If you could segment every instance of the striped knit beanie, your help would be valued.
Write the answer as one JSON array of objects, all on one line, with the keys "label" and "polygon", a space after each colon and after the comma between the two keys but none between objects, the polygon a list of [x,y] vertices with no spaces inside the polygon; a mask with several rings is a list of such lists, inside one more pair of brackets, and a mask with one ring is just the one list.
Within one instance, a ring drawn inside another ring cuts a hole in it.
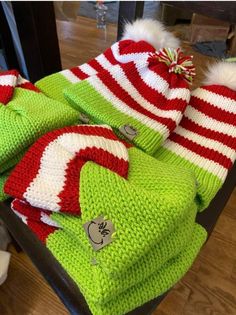
[{"label": "striped knit beanie", "polygon": [[43,95],[33,84],[23,79],[16,70],[1,73],[0,76],[0,158],[0,172],[4,172],[16,164],[24,152],[36,139],[46,132],[67,125],[78,123],[78,113],[69,106],[68,106],[52,100]]},{"label": "striped knit beanie", "polygon": [[142,19],[126,25],[125,24],[123,37],[120,41],[115,43],[103,53],[84,64],[68,69],[56,73],[43,78],[35,83],[38,88],[49,97],[62,102],[66,102],[63,94],[63,90],[68,87],[95,74],[108,69],[117,64],[121,64],[140,59],[144,57],[149,53],[164,47],[170,47],[175,48],[179,47],[179,40],[173,36],[170,32],[166,31],[163,25],[157,21],[149,19]]},{"label": "striped knit beanie", "polygon": [[229,171],[235,162],[236,156],[236,64],[231,64],[224,62],[220,62],[210,67],[206,76],[205,85],[198,88],[192,92],[190,103],[185,112],[182,120],[176,130],[164,144],[162,148],[155,153],[155,157],[159,160],[164,161],[173,165],[181,165],[194,171],[196,177],[198,182],[198,195],[199,209],[202,210],[207,207],[224,182]]},{"label": "striped knit beanie", "polygon": [[[158,246],[156,245],[140,259],[138,263],[132,266],[125,273],[121,274],[116,278],[111,278],[101,270],[100,266],[93,263],[87,257],[83,250],[75,239],[61,229],[55,228],[15,211],[29,227],[45,244],[66,271],[78,285],[94,315],[123,315],[150,300],[165,292],[181,278],[191,265],[206,238],[206,232],[198,225],[188,225],[189,217],[175,232],[170,235]],[[163,253],[166,257],[163,261]]]},{"label": "striped knit beanie", "polygon": [[175,128],[179,122],[190,98],[190,92],[187,80],[191,80],[194,73],[194,68],[191,61],[191,57],[186,57],[179,49],[175,50],[171,49],[163,49],[158,52],[150,54],[145,58],[121,65],[116,65],[74,85],[65,91],[65,96],[71,105],[84,113],[95,122],[108,124],[124,136],[131,142],[146,152],[152,155]]},{"label": "striped knit beanie", "polygon": [[[110,127],[81,125],[74,127],[68,127],[45,135],[33,145],[13,171],[5,186],[5,192],[12,196],[28,202],[33,206],[56,212],[61,214],[53,218],[69,233],[78,234],[78,238],[89,253],[95,255],[82,225],[101,216],[111,221],[115,229],[114,242],[95,253],[96,257],[103,269],[108,273],[118,273],[134,263],[152,246],[170,233],[187,214],[196,194],[196,184],[191,172],[175,167],[167,166],[135,148],[130,148],[115,137]],[[65,213],[81,214],[81,218],[78,222],[78,216],[61,215]],[[108,263],[112,257],[113,264]],[[116,252],[123,253],[117,256]]]}]

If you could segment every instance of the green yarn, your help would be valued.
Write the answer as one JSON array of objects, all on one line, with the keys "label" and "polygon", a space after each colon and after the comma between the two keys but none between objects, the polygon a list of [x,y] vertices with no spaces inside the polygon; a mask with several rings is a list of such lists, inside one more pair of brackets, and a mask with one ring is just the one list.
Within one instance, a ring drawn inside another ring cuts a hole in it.
[{"label": "green yarn", "polygon": [[163,136],[156,131],[143,124],[137,120],[115,109],[115,107],[101,95],[89,84],[88,80],[84,80],[74,84],[70,87],[64,90],[64,95],[68,102],[76,109],[84,113],[90,117],[92,121],[97,122],[102,122],[109,125],[117,130],[124,125],[131,125],[136,129],[138,133],[136,137],[134,138],[133,143],[140,148],[145,148],[146,153],[153,154],[157,147],[159,147],[163,142]]},{"label": "green yarn", "polygon": [[0,145],[1,149],[0,154],[0,166],[6,164],[13,159],[24,152],[35,140],[48,131],[73,124],[78,123],[78,113],[69,106],[55,101],[40,93],[20,88],[15,88],[13,98],[6,106],[0,105]]},{"label": "green yarn", "polygon": [[[86,281],[85,290],[89,292],[90,298],[94,303],[102,303],[106,302],[130,287],[142,281],[163,265],[166,261],[175,256],[186,246],[192,234],[196,213],[196,206],[194,205],[190,209],[189,214],[178,227],[165,238],[158,243],[157,243],[134,264],[123,273],[122,276],[118,275],[114,277],[111,277],[103,271],[99,264],[92,267],[90,272],[92,277],[90,282],[88,278]],[[85,260],[90,265],[92,264],[93,258],[79,245],[81,253],[80,261],[77,262],[79,265],[83,263],[81,260]],[[72,239],[76,240],[76,236],[70,234]],[[79,243],[79,239],[77,239],[77,244]],[[78,217],[78,225],[80,223]]]},{"label": "green yarn", "polygon": [[11,170],[9,170],[1,174],[0,175],[0,201],[3,201],[7,199],[8,197],[9,199],[9,196],[5,194],[3,188],[7,179],[9,175]]},{"label": "green yarn", "polygon": [[72,238],[63,230],[59,230],[48,237],[47,246],[62,266],[79,286],[81,291],[84,295],[93,315],[122,315],[152,299],[164,293],[179,280],[190,267],[206,238],[206,231],[200,226],[195,224],[193,235],[189,242],[190,245],[185,248],[180,254],[166,262],[162,267],[158,269],[144,280],[132,286],[108,302],[106,303],[94,303],[91,299],[92,292],[87,287],[88,282],[94,283],[93,291],[96,290],[96,280],[92,271],[92,269],[98,269],[99,266],[89,264],[83,256],[82,252],[79,248],[77,241]]},{"label": "green yarn", "polygon": [[172,152],[169,150],[162,147],[156,151],[154,157],[160,161],[168,163],[172,165],[181,166],[186,169],[192,170],[193,173],[196,178],[197,182],[197,192],[196,201],[198,205],[199,211],[201,211],[208,207],[211,201],[215,196],[217,192],[221,187],[223,183],[217,176],[205,170]]},{"label": "green yarn", "polygon": [[47,96],[55,100],[63,103],[68,104],[63,94],[63,90],[71,85],[71,82],[66,79],[62,74],[58,73],[54,73],[54,74],[47,76],[36,82],[35,83],[36,86]]},{"label": "green yarn", "polygon": [[[118,274],[124,271],[136,262],[158,242],[167,236],[170,232],[174,230],[188,213],[196,194],[196,189],[195,180],[192,173],[158,161],[139,150],[132,148],[129,151],[129,172],[127,180],[112,172],[91,162],[87,162],[82,168],[80,178],[80,191],[79,195],[82,214],[80,221],[73,216],[58,214],[53,214],[53,219],[59,223],[61,227],[76,237],[86,251],[97,260],[104,270],[109,274]],[[114,223],[116,234],[112,243],[98,252],[94,252],[84,232],[82,224],[91,220],[103,214]],[[123,255],[117,255],[118,252]]]}]

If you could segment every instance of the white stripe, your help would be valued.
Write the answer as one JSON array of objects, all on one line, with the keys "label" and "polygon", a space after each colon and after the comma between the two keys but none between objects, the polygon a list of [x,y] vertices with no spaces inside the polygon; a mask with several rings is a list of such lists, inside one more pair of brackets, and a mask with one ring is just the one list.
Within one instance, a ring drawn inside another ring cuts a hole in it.
[{"label": "white stripe", "polygon": [[235,152],[235,150],[234,150],[220,142],[200,135],[190,131],[180,126],[178,126],[175,131],[176,133],[177,134],[182,136],[198,144],[207,148],[212,149],[224,155],[230,159],[231,159],[232,162],[234,162]]},{"label": "white stripe", "polygon": [[134,53],[122,54],[120,53],[120,49],[119,42],[116,43],[111,46],[111,48],[112,52],[115,59],[119,62],[123,63],[127,63],[131,61],[134,61],[138,59],[147,59],[149,56],[150,52],[138,52]]},{"label": "white stripe", "polygon": [[13,75],[4,75],[0,76],[0,86],[8,86],[8,85],[13,87],[15,86],[17,81],[17,77]]},{"label": "white stripe", "polygon": [[194,122],[201,126],[213,131],[220,132],[233,137],[235,138],[236,134],[236,127],[232,125],[221,122],[210,117],[200,112],[191,106],[189,104],[186,109],[184,116],[185,116]]},{"label": "white stripe", "polygon": [[66,79],[72,83],[76,83],[80,81],[82,81],[68,69],[69,70],[64,70],[59,73],[64,76]]},{"label": "white stripe", "polygon": [[168,140],[164,143],[163,147],[169,150],[179,156],[183,158],[205,170],[215,175],[223,181],[224,181],[227,175],[228,171],[227,169],[217,163],[213,161],[203,157],[191,151],[177,143],[170,140]]},{"label": "white stripe", "polygon": [[78,154],[80,150],[92,147],[101,148],[117,157],[128,161],[128,153],[126,148],[121,142],[112,140],[97,136],[85,135],[81,135],[77,133],[68,133],[60,136],[49,144],[45,149],[40,160],[40,167],[37,175],[30,184],[23,196],[33,206],[53,211],[59,211],[61,208],[59,204],[60,200],[58,196],[63,189],[66,178],[66,171],[68,163]]},{"label": "white stripe", "polygon": [[190,90],[187,88],[170,88],[169,83],[159,75],[152,70],[151,71],[148,67],[148,63],[147,61],[145,62],[139,60],[135,62],[135,66],[140,76],[140,79],[144,81],[147,85],[159,93],[163,94],[168,100],[177,99],[175,98],[185,100],[188,102],[190,98]]},{"label": "white stripe", "polygon": [[80,67],[79,65],[79,69],[89,76],[96,74],[98,72],[93,68],[91,68],[93,67],[88,64],[86,62],[84,65],[83,63]]},{"label": "white stripe", "polygon": [[[131,83],[126,76],[122,68],[118,65],[114,67],[113,67],[108,70],[111,75],[115,80],[132,98],[145,109],[151,113],[161,117],[170,118],[174,121],[179,120],[182,115],[182,111],[172,110],[163,110],[157,107],[145,99],[139,92]],[[157,102],[158,104],[158,100],[157,98]]]},{"label": "white stripe", "polygon": [[99,56],[95,58],[98,63],[106,70],[107,70],[114,66],[114,64],[113,66],[107,58],[106,58],[104,54],[103,54],[99,55]]},{"label": "white stripe", "polygon": [[60,226],[57,222],[50,218],[50,216],[43,212],[40,213],[41,217],[40,220],[44,223],[50,226],[56,227],[59,228]]},{"label": "white stripe", "polygon": [[191,95],[196,97],[213,105],[223,110],[236,114],[236,101],[232,99],[222,95],[208,91],[203,88],[198,88],[191,92]]},{"label": "white stripe", "polygon": [[[113,94],[103,82],[97,77],[95,78],[92,77],[88,79],[88,80],[91,86],[101,95],[109,102],[111,102],[114,108],[115,108],[119,111],[135,119],[138,121],[142,124],[147,126],[155,131],[161,133],[165,136],[169,136],[169,131],[167,127],[163,124],[159,123],[152,119],[142,114],[131,108],[125,103],[123,102]],[[113,126],[116,127],[120,127],[118,126]]]}]

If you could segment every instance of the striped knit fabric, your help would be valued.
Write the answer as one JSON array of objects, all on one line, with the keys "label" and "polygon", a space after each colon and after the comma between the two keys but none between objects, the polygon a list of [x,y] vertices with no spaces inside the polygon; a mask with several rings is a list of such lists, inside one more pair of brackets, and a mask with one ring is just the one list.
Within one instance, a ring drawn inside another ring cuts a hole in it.
[{"label": "striped knit fabric", "polygon": [[[185,58],[179,51],[172,51],[173,59],[170,64],[166,64],[163,60],[159,60],[158,54],[152,54],[143,59],[121,65],[117,65],[110,68],[76,84],[65,91],[65,96],[72,106],[80,110],[89,116],[93,121],[107,124],[118,130],[129,126],[137,132],[132,140],[134,144],[149,154],[153,154],[174,129],[179,122],[186,107],[189,101],[190,95],[188,84],[185,79],[184,75],[177,71],[177,68]],[[172,72],[171,65],[174,62],[176,67]]]},{"label": "striped knit fabric", "polygon": [[130,61],[135,60],[141,59],[148,55],[151,52],[155,52],[155,48],[146,42],[142,41],[135,42],[127,39],[118,42],[114,44],[104,52],[90,61],[79,66],[74,67],[70,69],[67,69],[43,78],[35,83],[38,88],[44,93],[48,96],[54,99],[62,102],[66,102],[63,94],[63,90],[68,87],[78,82],[96,74],[104,70],[108,70],[110,68],[114,65],[119,64],[126,63]]},{"label": "striped knit fabric", "polygon": [[36,92],[40,92],[39,89],[30,82],[21,77],[18,71],[16,70],[10,70],[8,71],[0,72],[0,103],[7,105],[10,100],[12,99],[15,87],[18,87],[26,89],[35,91]]},{"label": "striped knit fabric", "polygon": [[[69,106],[55,101],[46,97],[30,82],[22,78],[16,69],[0,73],[0,160],[0,177],[4,176],[0,179],[3,184],[6,178],[5,173],[17,163],[30,145],[39,137],[46,132],[58,128],[73,124],[78,123],[78,113]],[[5,194],[1,191],[0,201],[4,199]]]},{"label": "striped knit fabric", "polygon": [[[127,177],[128,167],[128,153],[125,146],[114,134],[111,128],[107,126],[92,126],[83,125],[79,126],[67,127],[46,134],[37,141],[30,149],[22,160],[16,167],[5,186],[5,192],[18,198],[28,201],[31,205],[53,211],[80,213],[80,205],[78,202],[80,173],[83,166],[87,161],[92,161],[115,172],[121,176]],[[18,178],[21,171],[25,174],[22,179]],[[33,160],[35,163],[28,163]]]},{"label": "striped knit fabric", "polygon": [[[159,160],[178,165],[182,165],[193,170],[198,182],[198,195],[199,209],[201,210],[206,208],[224,182],[228,173],[236,159],[236,85],[234,90],[228,87],[229,82],[225,81],[225,85],[213,84],[218,79],[214,77],[213,83],[196,89],[192,93],[190,102],[179,125],[162,147],[156,152],[155,157]],[[228,76],[235,79],[236,65],[229,66],[233,68]],[[213,66],[222,70],[224,78],[224,63]]]},{"label": "striped knit fabric", "polygon": [[[39,221],[32,216],[29,218],[21,208],[20,212],[14,210],[17,214],[49,249],[63,267],[77,284],[84,295],[91,310],[94,315],[121,315],[135,308],[153,298],[163,293],[178,281],[181,276],[185,273],[192,263],[206,238],[206,233],[200,226],[193,224],[196,211],[190,211],[191,215],[183,221],[182,225],[175,231],[160,243],[156,245],[138,261],[138,263],[132,266],[116,278],[112,278],[102,271],[102,269],[91,263],[89,258],[77,241],[63,230],[50,226]],[[188,249],[187,243],[192,244]]]},{"label": "striped knit fabric", "polygon": [[[53,218],[62,229],[75,236],[91,257],[96,257],[101,267],[109,274],[116,274],[122,272],[142,257],[146,251],[173,231],[176,227],[188,214],[196,194],[196,184],[191,172],[183,170],[177,167],[172,167],[156,160],[143,152],[133,147],[129,148],[116,137],[110,127],[81,125],[76,127],[69,127],[62,130],[52,132],[44,136],[34,144],[13,171],[5,186],[5,192],[14,197],[26,201],[33,206],[47,210],[54,211]],[[95,253],[92,248],[84,232],[83,224],[102,215],[111,220],[114,225],[116,233],[112,244]],[[63,215],[62,212],[77,214],[82,215]],[[119,251],[123,255],[116,255]]]}]

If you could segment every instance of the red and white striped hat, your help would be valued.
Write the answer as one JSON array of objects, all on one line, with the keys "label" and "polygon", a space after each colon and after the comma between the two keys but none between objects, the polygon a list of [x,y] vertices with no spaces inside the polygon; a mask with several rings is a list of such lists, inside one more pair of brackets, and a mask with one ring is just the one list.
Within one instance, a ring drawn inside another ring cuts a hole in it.
[{"label": "red and white striped hat", "polygon": [[15,87],[18,87],[39,92],[39,89],[26,79],[22,78],[17,70],[10,70],[8,71],[0,72],[0,103],[4,104],[5,105],[11,100],[14,92]]},{"label": "red and white striped hat", "polygon": [[96,74],[101,71],[110,69],[113,65],[122,64],[147,57],[149,53],[154,53],[155,51],[165,47],[178,48],[180,44],[179,40],[170,32],[166,31],[162,23],[158,21],[150,19],[141,19],[125,25],[124,29],[124,33],[120,41],[115,43],[101,54],[87,62],[81,65],[68,69],[59,72],[43,78],[36,82],[36,86],[48,96],[60,101],[65,101],[63,94],[63,90],[70,85],[78,82]]},{"label": "red and white striped hat", "polygon": [[33,145],[18,164],[11,174],[6,183],[4,189],[6,193],[20,199],[27,201],[33,206],[47,210],[75,213],[80,213],[79,196],[79,183],[80,173],[84,164],[88,161],[92,161],[112,171],[125,178],[128,176],[128,152],[126,146],[130,147],[118,139],[109,126],[83,125],[78,126],[66,127],[46,134],[37,141]]},{"label": "red and white striped hat", "polygon": [[194,68],[192,62],[192,57],[184,56],[180,49],[174,49],[166,48],[150,54],[143,58],[120,65],[116,65],[74,85],[65,90],[65,96],[72,106],[78,109],[89,116],[92,121],[98,121],[109,125],[118,130],[134,144],[149,154],[153,154],[175,128],[181,119],[190,98],[189,82],[194,74]]},{"label": "red and white striped hat", "polygon": [[236,159],[236,64],[224,62],[220,62],[210,66],[206,75],[205,83],[206,84],[192,91],[190,102],[179,125],[165,143],[161,149],[157,151],[156,156],[159,160],[189,167],[194,171],[199,185],[199,200],[201,209],[206,208],[224,182],[229,171],[232,167]]}]

